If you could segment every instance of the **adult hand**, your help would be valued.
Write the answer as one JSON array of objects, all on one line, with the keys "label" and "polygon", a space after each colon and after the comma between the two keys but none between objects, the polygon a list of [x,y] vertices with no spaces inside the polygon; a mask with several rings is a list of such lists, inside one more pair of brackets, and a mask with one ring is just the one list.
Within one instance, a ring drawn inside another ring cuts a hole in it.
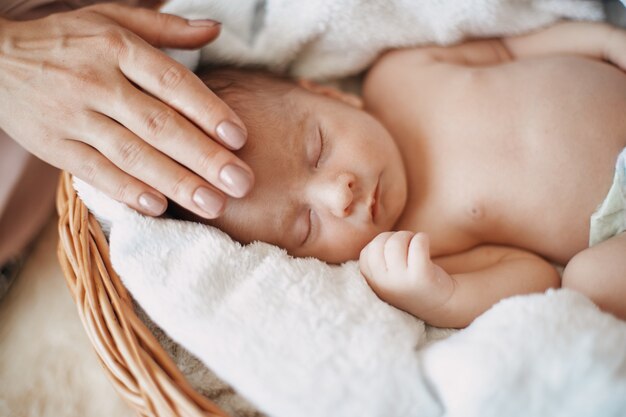
[{"label": "adult hand", "polygon": [[223,212],[227,195],[240,198],[250,190],[254,178],[251,169],[225,148],[238,149],[246,142],[245,126],[233,111],[218,98],[190,71],[154,47],[197,48],[215,38],[219,32],[219,24],[210,20],[188,20],[149,10],[113,4],[101,4],[36,20],[19,22],[0,20],[0,127],[36,156],[79,177],[114,198],[146,214],[159,215],[167,208],[166,196],[185,208],[205,218],[215,218]]}]

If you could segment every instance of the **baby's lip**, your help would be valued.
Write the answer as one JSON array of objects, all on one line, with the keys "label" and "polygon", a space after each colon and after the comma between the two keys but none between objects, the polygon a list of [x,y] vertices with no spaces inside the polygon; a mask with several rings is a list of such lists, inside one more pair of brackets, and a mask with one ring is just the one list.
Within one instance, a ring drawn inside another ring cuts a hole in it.
[{"label": "baby's lip", "polygon": [[376,217],[378,213],[379,209],[379,205],[380,183],[380,175],[377,180],[373,190],[370,196],[369,202],[368,204],[372,222],[375,223],[376,221]]}]

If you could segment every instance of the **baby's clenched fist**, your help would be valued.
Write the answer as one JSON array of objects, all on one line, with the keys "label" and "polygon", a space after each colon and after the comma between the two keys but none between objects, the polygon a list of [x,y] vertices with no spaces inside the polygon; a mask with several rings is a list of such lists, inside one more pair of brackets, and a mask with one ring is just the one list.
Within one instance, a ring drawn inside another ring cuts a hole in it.
[{"label": "baby's clenched fist", "polygon": [[422,318],[424,314],[443,305],[451,296],[454,290],[454,282],[451,276],[431,260],[429,250],[429,238],[425,233],[415,233],[407,231],[381,233],[368,244],[360,253],[359,265],[362,273],[373,290],[381,299],[398,308]]}]

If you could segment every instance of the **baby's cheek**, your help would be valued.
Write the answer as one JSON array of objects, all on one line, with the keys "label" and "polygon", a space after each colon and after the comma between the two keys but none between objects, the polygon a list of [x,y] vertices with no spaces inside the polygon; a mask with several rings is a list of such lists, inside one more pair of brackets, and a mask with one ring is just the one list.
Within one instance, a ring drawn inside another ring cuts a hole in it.
[{"label": "baby's cheek", "polygon": [[369,229],[360,229],[345,231],[339,235],[332,237],[328,237],[322,248],[320,248],[320,256],[315,256],[329,263],[340,263],[352,260],[358,260],[362,250],[373,238],[379,234],[379,230]]}]

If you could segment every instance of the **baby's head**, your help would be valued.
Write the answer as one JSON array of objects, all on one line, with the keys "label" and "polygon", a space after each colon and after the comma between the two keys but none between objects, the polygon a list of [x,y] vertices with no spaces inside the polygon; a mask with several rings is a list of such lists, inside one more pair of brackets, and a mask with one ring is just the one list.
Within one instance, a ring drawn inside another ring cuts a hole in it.
[{"label": "baby's head", "polygon": [[296,83],[261,72],[227,69],[203,70],[199,75],[208,86],[240,116],[248,129],[248,142],[237,154],[255,172],[255,184],[250,194],[242,199],[230,199],[222,217],[208,222],[243,243],[259,240],[285,248],[291,255],[301,257],[312,256],[334,264],[358,258],[360,250],[380,232],[391,230],[404,209],[407,185],[404,168],[398,148],[385,128],[361,108],[358,97],[310,83]]}]

